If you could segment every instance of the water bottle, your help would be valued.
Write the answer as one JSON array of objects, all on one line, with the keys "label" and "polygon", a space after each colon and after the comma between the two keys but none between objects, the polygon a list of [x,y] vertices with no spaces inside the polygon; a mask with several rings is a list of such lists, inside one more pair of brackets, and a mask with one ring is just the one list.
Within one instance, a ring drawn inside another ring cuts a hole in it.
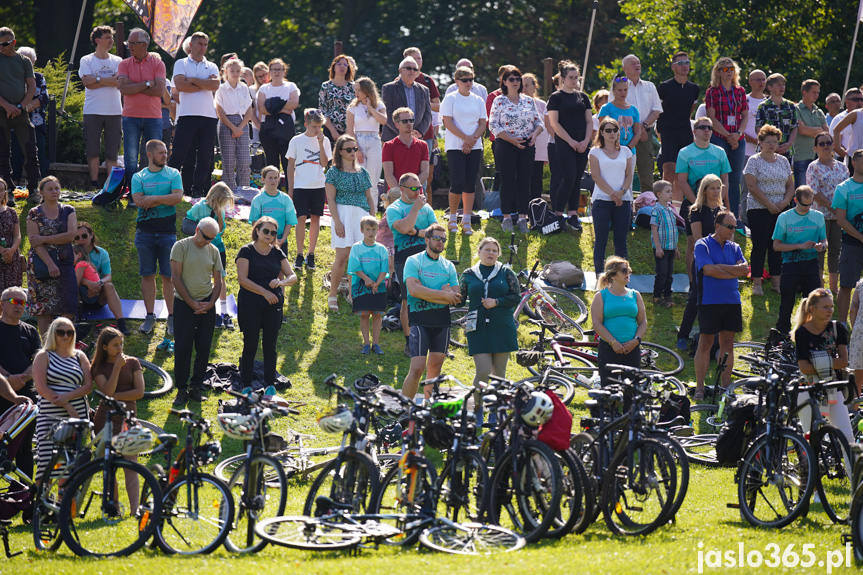
[{"label": "water bottle", "polygon": [[862,417],[860,421],[859,420],[857,425],[858,427],[858,431],[862,433],[863,433],[863,419]]},{"label": "water bottle", "polygon": [[721,421],[723,416],[724,410],[725,409],[727,394],[723,393],[719,401],[717,415],[717,420]]}]

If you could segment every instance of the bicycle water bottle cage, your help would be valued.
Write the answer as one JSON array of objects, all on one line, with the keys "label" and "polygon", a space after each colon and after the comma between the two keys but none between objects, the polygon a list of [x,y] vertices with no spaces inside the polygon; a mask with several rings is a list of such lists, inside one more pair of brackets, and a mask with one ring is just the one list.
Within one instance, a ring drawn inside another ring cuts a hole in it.
[{"label": "bicycle water bottle cage", "polygon": [[575,345],[577,341],[575,337],[569,334],[563,333],[558,333],[553,336],[553,341],[568,347]]}]

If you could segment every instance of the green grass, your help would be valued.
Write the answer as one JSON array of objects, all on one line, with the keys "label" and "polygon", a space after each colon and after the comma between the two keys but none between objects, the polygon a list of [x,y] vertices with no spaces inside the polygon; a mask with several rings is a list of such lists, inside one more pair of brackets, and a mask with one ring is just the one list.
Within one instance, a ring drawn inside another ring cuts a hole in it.
[{"label": "green grass", "polygon": [[[546,541],[509,556],[467,558],[447,556],[424,551],[368,550],[355,557],[340,553],[316,554],[271,547],[252,557],[235,557],[222,550],[206,558],[171,558],[146,549],[131,557],[99,561],[78,559],[64,547],[57,554],[32,552],[32,534],[16,518],[11,537],[12,550],[28,549],[25,554],[7,562],[0,561],[0,573],[57,574],[66,573],[164,573],[190,569],[213,575],[224,573],[281,573],[287,569],[299,573],[389,573],[410,568],[437,573],[567,572],[606,573],[664,573],[695,572],[700,542],[709,549],[737,549],[737,542],[745,542],[747,550],[764,549],[768,543],[778,543],[783,551],[791,543],[799,553],[802,543],[813,543],[817,559],[825,559],[827,551],[840,548],[844,528],[832,525],[816,505],[808,517],[780,531],[755,530],[742,521],[737,510],[725,508],[737,499],[732,470],[712,470],[691,466],[690,490],[675,523],[645,538],[612,537],[601,519],[582,536],[568,536],[560,541]],[[400,387],[409,365],[402,353],[404,341],[400,333],[382,333],[383,357],[361,356],[359,322],[343,300],[339,314],[328,313],[321,281],[332,262],[333,253],[329,246],[329,229],[324,229],[319,240],[318,271],[301,273],[299,282],[287,290],[286,323],[279,335],[279,371],[294,382],[284,396],[309,402],[295,421],[274,420],[275,431],[291,428],[316,435],[318,445],[335,444],[340,438],[322,433],[315,424],[315,411],[328,403],[328,395],[320,383],[332,372],[350,381],[370,371],[386,383]],[[108,213],[87,203],[77,203],[78,219],[90,222],[111,255],[115,282],[121,297],[137,299],[140,289],[134,245],[134,210]],[[529,235],[521,249],[518,265],[529,268],[535,260],[567,259],[587,269],[592,269],[593,228],[588,225],[579,237]],[[738,340],[763,339],[775,321],[779,302],[777,293],[752,299],[748,284],[742,286],[745,330]],[[648,293],[645,298],[649,325],[646,340],[673,347],[685,300],[682,294],[675,295],[676,306],[669,310],[653,307]],[[469,242],[462,236],[450,236],[445,256],[459,261],[459,272],[473,263],[478,243],[486,235],[494,235],[505,247],[510,239],[497,222],[485,222]],[[125,350],[173,371],[173,357],[155,350],[164,333],[163,321],[150,336],[137,333],[138,322],[132,322]],[[629,238],[630,261],[636,274],[653,274],[653,262],[648,232],[637,229]],[[241,332],[217,330],[210,360],[238,363],[242,347]],[[139,402],[139,415],[183,436],[176,418],[167,416],[173,394],[165,398]],[[239,248],[249,241],[250,228],[246,223],[231,220],[224,236],[230,262]],[[446,363],[443,370],[469,382],[473,376],[473,363],[465,351],[456,349],[455,359]],[[310,481],[291,480],[288,513],[299,513]],[[239,441],[223,438],[223,458],[241,451]],[[213,420],[217,407],[215,394],[203,406],[203,414]],[[581,389],[573,402],[577,424],[586,395]],[[527,372],[512,360],[508,376],[525,377]],[[692,360],[688,358],[682,379],[693,380]],[[228,273],[229,292],[237,294],[236,274]],[[523,344],[530,342],[526,327],[520,335]],[[684,273],[683,261],[676,262],[675,273]],[[579,293],[589,305],[593,293]],[[749,243],[736,236],[748,254]],[[297,252],[292,238],[290,254]]]}]

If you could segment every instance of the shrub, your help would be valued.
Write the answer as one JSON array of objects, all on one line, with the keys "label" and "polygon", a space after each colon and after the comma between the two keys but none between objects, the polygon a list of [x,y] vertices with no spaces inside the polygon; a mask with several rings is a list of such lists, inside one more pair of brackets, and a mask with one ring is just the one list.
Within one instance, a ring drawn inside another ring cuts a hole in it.
[{"label": "shrub", "polygon": [[35,69],[45,76],[49,94],[56,100],[58,130],[56,143],[57,147],[56,162],[81,164],[86,162],[85,145],[83,134],[83,108],[85,95],[82,87],[75,76],[70,81],[65,103],[65,116],[59,114],[68,67],[65,53],[52,60],[43,68]]}]

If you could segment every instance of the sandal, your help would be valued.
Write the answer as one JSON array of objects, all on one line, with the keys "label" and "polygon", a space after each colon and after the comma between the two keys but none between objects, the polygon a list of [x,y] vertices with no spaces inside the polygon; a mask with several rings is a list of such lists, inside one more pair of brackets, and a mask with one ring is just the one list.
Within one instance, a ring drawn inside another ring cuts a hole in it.
[{"label": "sandal", "polygon": [[703,389],[698,389],[694,392],[693,399],[697,401],[702,400],[703,400],[705,396],[705,390]]},{"label": "sandal", "polygon": [[474,233],[472,229],[471,222],[469,221],[462,221],[462,231],[463,235],[467,236],[471,236]]},{"label": "sandal", "polygon": [[764,295],[762,286],[753,284],[752,289],[752,294],[755,295]]},{"label": "sandal", "polygon": [[458,223],[456,219],[450,219],[448,223],[448,233],[457,233],[458,229]]},{"label": "sandal", "polygon": [[338,297],[336,296],[329,296],[328,299],[328,306],[331,311],[337,311],[339,310],[338,303]]}]

